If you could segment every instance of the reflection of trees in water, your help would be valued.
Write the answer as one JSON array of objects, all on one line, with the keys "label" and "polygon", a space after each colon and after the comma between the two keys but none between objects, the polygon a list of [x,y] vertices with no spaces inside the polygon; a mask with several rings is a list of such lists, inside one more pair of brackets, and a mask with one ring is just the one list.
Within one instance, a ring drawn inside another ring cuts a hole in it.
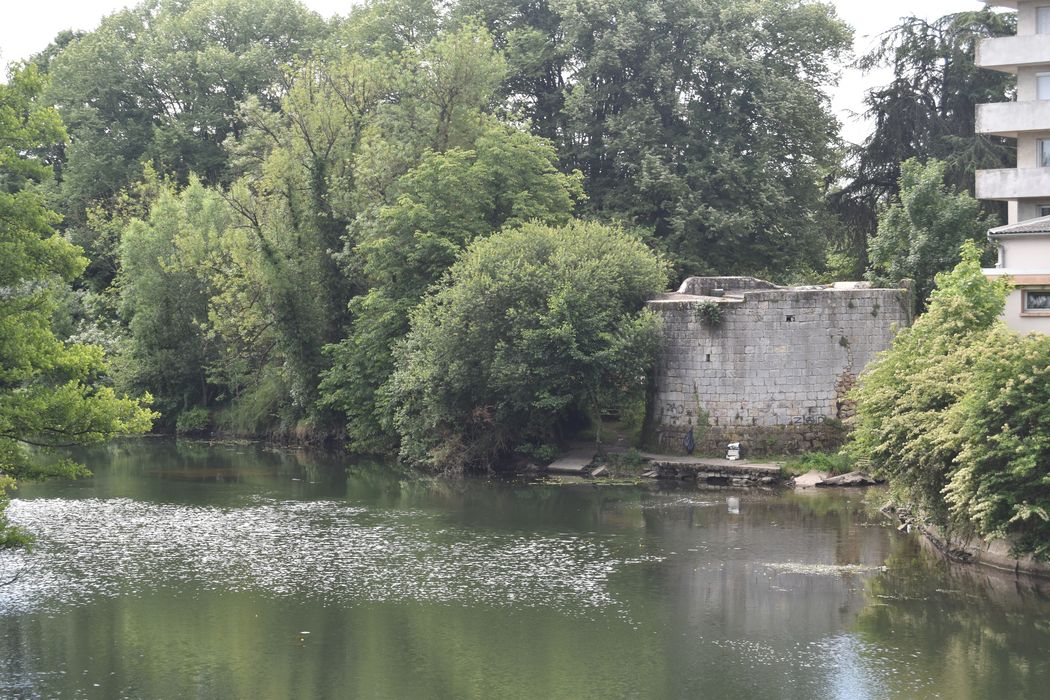
[{"label": "reflection of trees in water", "polygon": [[[868,642],[893,650],[894,656],[918,667],[915,672],[932,679],[942,698],[1025,698],[1046,697],[1050,683],[1050,597],[1046,595],[1050,582],[1025,579],[979,567],[951,564],[938,555],[921,550],[917,538],[896,538],[884,571],[868,581],[869,604],[859,615],[853,628]],[[911,689],[898,688],[901,697],[908,697]]]}]

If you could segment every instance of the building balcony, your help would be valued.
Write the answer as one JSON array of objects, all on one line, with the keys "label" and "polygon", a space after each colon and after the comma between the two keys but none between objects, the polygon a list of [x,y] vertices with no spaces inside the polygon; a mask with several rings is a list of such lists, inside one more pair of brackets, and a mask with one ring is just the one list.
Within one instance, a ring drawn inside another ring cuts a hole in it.
[{"label": "building balcony", "polygon": [[1036,168],[1016,169],[1005,169],[979,170],[976,173],[976,195],[977,199],[1000,200],[1042,199],[1050,203],[1050,168]]},{"label": "building balcony", "polygon": [[1034,100],[1032,101],[992,103],[978,105],[976,112],[976,132],[980,134],[1017,138],[1019,133],[1027,132],[1050,131],[1050,100]]},{"label": "building balcony", "polygon": [[984,39],[977,45],[975,63],[980,67],[1015,74],[1017,67],[1050,64],[1050,41],[1047,35],[1034,34],[1025,36],[1016,36]]}]

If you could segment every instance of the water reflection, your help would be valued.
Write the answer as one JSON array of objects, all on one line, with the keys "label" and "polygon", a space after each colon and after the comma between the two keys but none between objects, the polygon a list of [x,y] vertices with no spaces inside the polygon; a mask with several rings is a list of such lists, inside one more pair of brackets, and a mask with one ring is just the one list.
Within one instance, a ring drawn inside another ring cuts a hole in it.
[{"label": "water reflection", "polygon": [[610,697],[919,698],[1038,697],[1050,680],[1050,606],[1040,587],[1017,586],[1012,579],[948,567],[870,513],[859,494],[702,491],[675,486],[603,486],[585,482],[434,479],[388,465],[354,463],[341,455],[156,441],[129,441],[78,455],[97,471],[94,480],[28,486],[12,506],[12,517],[40,536],[35,553],[0,556],[0,575],[26,567],[18,582],[0,589],[0,697],[437,697],[606,698]]}]

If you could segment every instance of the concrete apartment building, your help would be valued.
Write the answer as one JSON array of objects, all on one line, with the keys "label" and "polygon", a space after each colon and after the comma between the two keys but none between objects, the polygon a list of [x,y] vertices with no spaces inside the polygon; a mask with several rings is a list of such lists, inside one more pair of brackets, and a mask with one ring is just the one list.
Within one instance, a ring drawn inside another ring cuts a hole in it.
[{"label": "concrete apartment building", "polygon": [[1015,9],[1017,13],[1017,36],[985,39],[977,47],[976,64],[983,68],[1011,73],[1017,75],[1017,99],[1013,102],[978,105],[975,130],[979,133],[1017,139],[1017,168],[982,170],[976,173],[976,196],[980,199],[1006,201],[1008,205],[1008,225],[991,230],[988,237],[999,248],[998,266],[984,271],[989,277],[1008,276],[1015,286],[1003,315],[1007,325],[1021,332],[1035,331],[1050,332],[1050,0],[985,0],[987,4]]},{"label": "concrete apartment building", "polygon": [[979,199],[1008,201],[1008,224],[1044,216],[1050,216],[1050,0],[988,0],[988,4],[1016,8],[1018,13],[1017,36],[985,39],[977,47],[976,64],[983,68],[1011,73],[1017,75],[1017,101],[978,105],[975,127],[978,133],[1008,137],[1017,139],[1017,168],[977,171],[976,192]]}]

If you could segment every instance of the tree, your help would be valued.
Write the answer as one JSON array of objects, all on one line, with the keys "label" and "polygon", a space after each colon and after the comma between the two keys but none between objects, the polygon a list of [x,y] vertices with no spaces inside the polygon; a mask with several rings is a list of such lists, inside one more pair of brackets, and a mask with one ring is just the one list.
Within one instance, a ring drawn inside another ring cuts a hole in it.
[{"label": "tree", "polygon": [[936,274],[952,269],[960,261],[959,251],[963,241],[970,241],[984,250],[988,248],[985,238],[987,231],[996,224],[994,217],[982,211],[981,204],[966,192],[953,192],[944,183],[947,164],[935,160],[924,164],[914,158],[901,164],[900,201],[884,211],[880,219],[877,235],[871,240],[869,256],[871,267],[868,277],[878,284],[894,285],[906,277],[915,281],[916,311],[922,311],[933,288]]},{"label": "tree", "polygon": [[[208,185],[227,178],[227,155],[222,146],[227,137],[237,137],[245,127],[237,106],[251,96],[271,110],[279,104],[284,71],[296,56],[305,55],[326,30],[323,21],[295,0],[144,0],[139,5],[107,16],[96,30],[73,38],[62,35],[57,41],[66,45],[55,55],[46,50],[40,61],[48,66],[51,83],[49,93],[68,126],[71,138],[61,157],[59,203],[72,239],[91,251],[98,236],[88,225],[86,213],[93,203],[106,201],[132,186],[142,175],[142,161],[149,161],[161,175],[172,175],[184,185],[192,171]],[[112,278],[104,278],[97,286],[102,289]]]},{"label": "tree", "polygon": [[857,63],[863,69],[892,66],[894,78],[890,84],[870,91],[866,98],[867,116],[875,121],[875,129],[867,141],[851,150],[846,167],[848,183],[830,196],[830,204],[847,226],[846,248],[856,260],[858,275],[867,268],[868,239],[876,232],[878,212],[898,195],[902,163],[913,158],[943,160],[945,184],[953,190],[973,193],[975,169],[1013,167],[1013,140],[975,134],[975,105],[1011,100],[1015,82],[1008,74],[978,68],[974,62],[975,47],[982,38],[1014,35],[1016,16],[985,9],[947,15],[931,22],[917,17],[909,17],[885,34],[877,48]]},{"label": "tree", "polygon": [[1050,416],[1045,409],[1050,401],[1050,336],[1035,334],[1025,337],[1001,328],[989,335],[979,348],[965,395],[953,410],[948,422],[958,431],[961,446],[952,474],[943,492],[953,518],[972,527],[978,535],[987,539],[1011,538],[1016,553],[1030,553],[1042,561],[1050,558]]},{"label": "tree", "polygon": [[87,264],[79,250],[53,231],[59,216],[47,209],[41,196],[31,186],[48,176],[48,167],[25,154],[65,140],[65,132],[56,111],[40,106],[39,100],[45,84],[34,66],[14,70],[7,84],[0,85],[0,547],[26,541],[24,535],[9,525],[3,512],[7,492],[19,478],[59,475],[71,476],[85,473],[84,468],[64,460],[50,466],[40,466],[27,456],[25,446],[50,447],[98,442],[120,434],[142,432],[148,429],[153,417],[143,401],[120,396],[102,382],[106,368],[100,347],[63,343],[55,337],[51,325],[56,289],[71,282]]},{"label": "tree", "polygon": [[534,119],[536,132],[554,139],[565,170],[580,169],[591,208],[598,217],[620,220],[652,232],[683,274],[767,272],[821,266],[825,240],[821,183],[838,158],[835,148],[838,127],[821,86],[834,81],[830,66],[850,46],[850,32],[828,5],[790,0],[761,0],[747,3],[718,0],[618,0],[603,2],[502,0],[483,13],[499,44],[507,47],[511,70],[504,90]]},{"label": "tree", "polygon": [[442,5],[432,0],[367,0],[361,4],[354,4],[345,20],[338,21],[333,30],[333,42],[356,53],[373,57],[384,56],[396,53],[410,53],[421,49],[438,36],[442,21]]},{"label": "tree", "polygon": [[118,280],[121,315],[128,327],[130,338],[124,359],[130,375],[125,379],[133,388],[152,392],[163,415],[170,426],[180,413],[198,406],[208,406],[213,388],[209,381],[209,369],[217,362],[218,352],[210,326],[211,299],[219,293],[217,286],[231,271],[222,254],[223,240],[230,225],[231,211],[221,196],[192,178],[189,186],[179,193],[171,184],[162,187],[146,218],[131,220],[122,236],[120,254],[121,271]]},{"label": "tree", "polygon": [[1004,308],[1008,286],[1003,280],[989,281],[981,273],[980,252],[971,240],[963,244],[960,263],[951,271],[939,274],[927,310],[911,327],[899,331],[890,350],[883,353],[862,373],[856,394],[857,412],[848,448],[857,460],[869,460],[876,474],[886,477],[904,501],[915,504],[942,525],[950,520],[943,494],[962,448],[958,431],[949,419],[954,406],[967,394],[975,364],[984,352],[982,343]]},{"label": "tree", "polygon": [[596,410],[641,389],[656,348],[656,317],[642,308],[645,301],[664,288],[667,277],[666,265],[634,236],[595,223],[573,222],[561,228],[530,224],[475,241],[449,271],[447,285],[429,295],[411,315],[411,331],[395,352],[396,369],[389,388],[403,460],[432,469],[491,468],[516,448],[555,441],[576,413]]},{"label": "tree", "polygon": [[353,450],[387,452],[396,441],[389,410],[381,389],[394,369],[392,346],[408,332],[408,315],[469,243],[506,227],[515,227],[531,221],[553,224],[566,224],[581,193],[579,173],[568,177],[555,169],[556,154],[548,142],[490,118],[471,149],[451,148],[442,153],[431,151],[397,182],[397,201],[380,209],[375,219],[364,222],[356,251],[372,289],[351,301],[352,323],[347,339],[327,349],[332,362],[321,386],[325,404],[347,415],[347,431]]}]

